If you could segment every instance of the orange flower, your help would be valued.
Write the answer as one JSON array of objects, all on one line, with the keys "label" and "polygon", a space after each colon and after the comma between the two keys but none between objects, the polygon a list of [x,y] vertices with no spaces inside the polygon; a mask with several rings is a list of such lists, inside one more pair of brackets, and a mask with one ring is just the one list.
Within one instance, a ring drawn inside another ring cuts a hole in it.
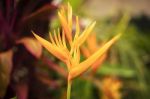
[{"label": "orange flower", "polygon": [[115,78],[111,77],[105,77],[102,81],[102,87],[103,95],[102,99],[121,99],[121,95],[120,90],[122,86],[122,82],[119,80]]},{"label": "orange flower", "polygon": [[[104,54],[115,41],[119,38],[121,34],[119,34],[105,44],[92,55],[84,61],[82,62],[80,62],[80,52],[79,48],[85,41],[93,29],[96,23],[97,22],[94,22],[88,26],[87,27],[82,33],[81,33],[79,25],[79,20],[77,16],[76,19],[76,32],[74,37],[72,40],[72,9],[70,5],[68,3],[68,12],[66,17],[65,10],[62,8],[58,13],[58,14],[62,27],[62,36],[60,36],[60,31],[58,30],[56,35],[56,31],[54,31],[54,36],[52,36],[52,33],[49,33],[50,37],[50,42],[40,37],[33,32],[34,35],[41,44],[51,53],[55,56],[62,61],[67,64],[69,74],[70,74],[71,79],[78,76],[79,75],[87,70],[98,58]],[[66,45],[66,39],[65,39],[66,37],[69,43],[69,47],[67,46]]]},{"label": "orange flower", "polygon": [[[50,42],[44,39],[37,35],[33,32],[34,35],[39,42],[51,53],[66,64],[68,69],[68,83],[74,78],[78,76],[88,70],[93,63],[108,50],[113,43],[119,38],[121,34],[119,34],[113,38],[96,51],[95,53],[82,62],[80,62],[80,51],[79,49],[80,47],[85,41],[93,29],[96,23],[96,22],[91,23],[90,25],[86,27],[84,31],[80,31],[79,20],[77,15],[76,18],[76,31],[74,36],[73,38],[72,27],[72,9],[68,2],[68,6],[67,11],[63,8],[58,12],[59,19],[61,23],[62,29],[62,37],[58,28],[57,34],[55,30],[54,32],[54,36],[52,36],[52,33],[49,33],[50,37]],[[67,42],[68,40],[68,47],[66,44]],[[66,11],[67,13],[67,14],[65,13]],[[65,40],[67,39],[67,41]]]}]

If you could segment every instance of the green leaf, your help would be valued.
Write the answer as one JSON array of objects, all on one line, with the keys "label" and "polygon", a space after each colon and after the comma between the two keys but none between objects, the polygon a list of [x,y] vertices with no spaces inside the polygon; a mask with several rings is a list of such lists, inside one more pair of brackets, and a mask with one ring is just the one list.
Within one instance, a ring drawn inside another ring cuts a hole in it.
[{"label": "green leaf", "polygon": [[102,66],[101,67],[97,72],[97,74],[104,75],[113,75],[122,77],[127,78],[131,78],[136,76],[136,71],[132,70],[134,69],[127,68],[124,66],[125,67],[121,66],[117,65],[119,66],[110,66],[110,64],[105,64]]}]

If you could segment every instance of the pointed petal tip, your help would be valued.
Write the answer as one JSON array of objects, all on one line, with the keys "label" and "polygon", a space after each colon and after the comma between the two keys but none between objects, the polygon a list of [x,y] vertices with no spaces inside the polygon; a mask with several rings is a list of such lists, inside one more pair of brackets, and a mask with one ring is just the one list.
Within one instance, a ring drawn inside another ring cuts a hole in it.
[{"label": "pointed petal tip", "polygon": [[32,30],[30,31],[34,34],[36,33]]},{"label": "pointed petal tip", "polygon": [[39,36],[32,30],[31,29],[32,34],[36,37]]},{"label": "pointed petal tip", "polygon": [[114,38],[114,40],[118,40],[122,35],[122,33],[118,33]]},{"label": "pointed petal tip", "polygon": [[58,13],[59,18],[61,15],[59,10]]},{"label": "pointed petal tip", "polygon": [[68,4],[68,7],[72,7],[69,1],[68,0],[67,6]]},{"label": "pointed petal tip", "polygon": [[40,38],[37,34],[32,31],[31,31],[35,38],[39,41],[40,41],[39,38]]},{"label": "pointed petal tip", "polygon": [[93,28],[96,24],[96,21],[95,21],[91,23],[91,25]]},{"label": "pointed petal tip", "polygon": [[93,24],[96,25],[96,21],[94,21]]},{"label": "pointed petal tip", "polygon": [[92,30],[93,30],[94,26],[95,28],[96,22],[97,21],[92,22],[88,27],[89,28]]}]

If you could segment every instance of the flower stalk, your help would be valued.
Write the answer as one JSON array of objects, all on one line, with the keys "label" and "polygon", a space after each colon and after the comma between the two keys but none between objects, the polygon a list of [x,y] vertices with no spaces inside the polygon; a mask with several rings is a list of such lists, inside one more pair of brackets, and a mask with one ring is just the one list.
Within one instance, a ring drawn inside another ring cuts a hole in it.
[{"label": "flower stalk", "polygon": [[71,95],[71,91],[72,81],[68,79],[70,78],[68,77],[67,90],[67,99],[70,99]]}]

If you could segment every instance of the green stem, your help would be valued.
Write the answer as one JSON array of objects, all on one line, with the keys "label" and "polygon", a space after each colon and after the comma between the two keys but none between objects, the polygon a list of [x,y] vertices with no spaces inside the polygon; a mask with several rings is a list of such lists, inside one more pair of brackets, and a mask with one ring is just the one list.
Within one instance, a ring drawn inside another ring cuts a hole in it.
[{"label": "green stem", "polygon": [[72,81],[70,80],[68,80],[67,93],[67,99],[70,99],[71,93],[71,87]]}]

